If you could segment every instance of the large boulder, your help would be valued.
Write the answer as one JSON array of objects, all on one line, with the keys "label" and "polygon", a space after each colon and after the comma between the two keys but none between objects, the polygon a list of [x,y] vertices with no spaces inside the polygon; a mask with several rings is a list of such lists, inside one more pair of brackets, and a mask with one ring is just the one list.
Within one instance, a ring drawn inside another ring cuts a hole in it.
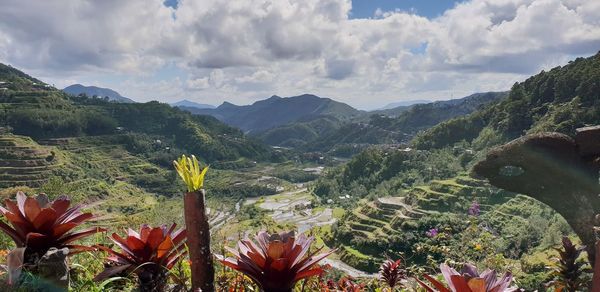
[{"label": "large boulder", "polygon": [[600,187],[598,174],[600,170],[600,126],[577,129],[576,139],[557,133],[544,133],[528,135],[517,139],[491,150],[484,160],[475,165],[473,170],[475,175],[487,178],[491,184],[500,188],[530,196],[546,204],[551,207],[563,216],[584,243],[589,247],[590,257],[593,261],[593,249],[596,239],[594,228],[596,222],[595,217],[600,211]]}]

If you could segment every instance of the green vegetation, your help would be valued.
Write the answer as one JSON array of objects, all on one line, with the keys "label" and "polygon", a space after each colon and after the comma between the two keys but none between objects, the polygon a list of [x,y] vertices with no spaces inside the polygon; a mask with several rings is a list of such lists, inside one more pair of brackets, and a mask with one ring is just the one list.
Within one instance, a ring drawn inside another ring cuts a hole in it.
[{"label": "green vegetation", "polygon": [[[372,115],[366,123],[342,124],[342,118],[325,115],[265,132],[262,137],[301,150],[324,150],[330,153],[314,152],[299,153],[283,149],[271,149],[211,117],[194,115],[156,102],[141,104],[121,104],[84,96],[68,96],[8,66],[0,66],[0,79],[8,83],[0,95],[0,197],[11,197],[20,190],[30,194],[43,191],[53,196],[67,192],[75,203],[84,203],[98,216],[85,225],[108,225],[112,228],[131,227],[144,223],[155,226],[166,223],[183,224],[181,194],[185,187],[170,164],[184,152],[199,154],[212,168],[206,175],[207,207],[215,251],[257,230],[277,231],[295,229],[311,234],[327,250],[338,248],[330,260],[345,272],[352,271],[338,260],[367,272],[375,272],[386,258],[400,258],[410,276],[436,272],[440,263],[446,262],[455,267],[468,262],[502,271],[510,270],[516,275],[518,286],[529,290],[542,289],[553,277],[576,283],[564,275],[547,269],[553,248],[572,232],[565,220],[543,204],[526,196],[502,191],[468,175],[472,165],[491,147],[526,133],[552,130],[570,134],[574,128],[596,122],[600,117],[598,87],[600,60],[600,55],[579,60],[516,84],[507,96],[492,94],[464,107],[471,114],[444,122],[420,133],[413,141],[417,148],[398,146],[419,131],[451,116],[435,114],[441,105],[418,105],[405,110],[396,117]],[[135,284],[120,277],[101,284],[94,284],[91,278],[104,268],[102,258],[82,255],[74,258],[74,288],[95,291],[108,287],[114,290],[131,290]],[[254,284],[227,270],[220,270],[220,287],[231,287],[227,279],[249,289]],[[170,267],[185,286],[189,276],[189,266],[184,262]],[[337,167],[330,155],[355,155],[345,163]],[[86,239],[85,244],[107,243],[106,235]],[[2,238],[0,244],[3,249],[13,248],[13,244]],[[573,253],[569,263],[578,263],[580,253]],[[318,285],[323,283],[307,281],[304,285]],[[368,287],[382,287],[371,281]],[[343,277],[340,283],[350,285]]]},{"label": "green vegetation", "polygon": [[446,120],[471,113],[506,96],[506,92],[490,92],[476,94],[459,99],[414,105],[405,108],[377,111],[362,114],[362,117],[350,121],[326,115],[322,116],[305,118],[294,122],[267,130],[257,135],[257,137],[268,144],[295,148],[306,151],[316,151],[327,152],[332,155],[344,157],[348,157],[361,151],[370,145],[407,143],[418,131],[428,128]]},{"label": "green vegetation", "polygon": [[321,98],[317,96],[308,94],[303,95],[283,98],[278,96],[273,96],[267,99],[255,102],[251,105],[239,106],[226,102],[214,109],[200,109],[187,107],[186,109],[194,113],[202,115],[210,115],[218,118],[228,124],[239,128],[247,132],[258,133],[276,127],[295,122],[307,121],[311,119],[325,116],[343,120],[358,116],[360,112],[349,105],[326,98]]},{"label": "green vegetation", "polygon": [[[3,112],[0,122],[0,127],[13,129],[13,133],[31,137],[37,140],[42,139],[120,134],[125,133],[136,135],[130,141],[129,147],[133,148],[138,152],[146,152],[150,147],[159,146],[172,150],[183,149],[193,153],[202,153],[202,159],[209,162],[227,160],[236,160],[241,157],[252,159],[269,159],[271,154],[268,148],[259,143],[245,137],[240,130],[230,127],[211,117],[193,115],[187,112],[156,102],[142,103],[117,103],[98,98],[90,98],[86,96],[70,96],[36,80],[13,68],[2,65],[0,73],[0,81],[8,83],[6,89],[0,91],[0,108]],[[154,140],[142,139],[145,136]]]},{"label": "green vegetation", "polygon": [[[464,169],[463,165],[472,157],[463,149],[458,148],[452,150],[448,149],[436,150],[428,152],[384,147],[373,147],[358,154],[343,166],[326,172],[324,176],[317,181],[314,187],[314,193],[325,201],[331,199],[343,205],[351,205],[358,199],[366,197],[372,198],[401,195],[405,188],[418,184],[422,184],[433,179],[443,179],[452,177]],[[339,198],[349,196],[351,200]]]},{"label": "green vegetation", "polygon": [[[406,258],[408,263],[423,267],[435,267],[440,261],[471,262],[485,262],[487,266],[514,266],[513,271],[522,276],[522,287],[538,289],[551,277],[547,269],[539,268],[540,262],[533,257],[559,243],[562,236],[573,233],[565,220],[548,207],[530,198],[498,190],[483,182],[465,176],[472,166],[489,148],[525,134],[543,131],[556,131],[573,135],[575,128],[595,123],[600,117],[597,81],[600,76],[600,54],[586,59],[580,58],[565,66],[541,73],[513,86],[507,97],[478,110],[469,115],[449,120],[419,134],[413,141],[417,149],[396,149],[389,147],[372,147],[361,152],[344,165],[327,171],[314,185],[314,193],[324,200],[353,210],[345,214],[326,239],[329,245],[340,246],[343,259],[353,266],[374,271],[377,267],[374,263],[383,260],[387,255]],[[469,216],[469,207],[476,202],[481,214]],[[392,121],[381,119],[382,123]]]},{"label": "green vegetation", "polygon": [[600,118],[600,85],[598,81],[600,77],[600,53],[588,58],[579,58],[562,67],[557,67],[547,72],[543,71],[539,74],[529,78],[523,82],[514,84],[507,98],[497,103],[466,116],[447,121],[421,133],[412,142],[420,149],[442,148],[464,140],[481,149],[499,143],[506,142],[527,133],[532,133],[546,131],[554,131],[573,136],[575,128],[591,124],[596,124]]}]

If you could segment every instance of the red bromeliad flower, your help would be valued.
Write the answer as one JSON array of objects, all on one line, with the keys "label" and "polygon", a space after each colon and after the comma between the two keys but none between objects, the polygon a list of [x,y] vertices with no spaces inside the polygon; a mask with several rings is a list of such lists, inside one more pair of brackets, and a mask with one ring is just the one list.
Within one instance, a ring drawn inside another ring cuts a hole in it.
[{"label": "red bromeliad flower", "polygon": [[172,224],[169,229],[165,226],[152,228],[147,225],[142,225],[139,233],[131,229],[128,229],[126,239],[113,232],[111,239],[117,246],[121,248],[122,252],[118,252],[104,246],[97,247],[107,252],[111,255],[106,259],[115,265],[107,268],[94,279],[101,280],[123,272],[135,272],[138,276],[141,283],[146,283],[149,285],[163,285],[166,280],[166,271],[170,269],[186,254],[185,245],[186,231],[182,229],[175,231],[176,224]]},{"label": "red bromeliad flower", "polygon": [[74,241],[98,232],[102,232],[106,230],[98,227],[89,228],[78,232],[71,232],[74,228],[93,217],[92,213],[81,213],[82,205],[69,208],[70,200],[65,196],[61,196],[50,202],[47,196],[43,193],[33,197],[28,197],[22,192],[17,192],[16,201],[5,199],[5,207],[0,206],[0,210],[12,226],[0,221],[0,229],[13,239],[18,248],[23,247],[27,249],[26,254],[42,256],[52,247],[60,249],[65,247],[69,248],[71,254],[85,250],[90,250],[89,247],[70,244]]},{"label": "red bromeliad flower", "polygon": [[337,291],[348,292],[360,292],[364,290],[365,284],[363,283],[355,283],[354,278],[353,278],[349,276],[345,276],[338,281],[337,287]]},{"label": "red bromeliad flower", "polygon": [[401,266],[401,260],[394,261],[388,259],[381,265],[380,270],[380,277],[381,281],[385,282],[392,290],[395,286],[400,285],[400,281],[405,277],[405,272]]},{"label": "red bromeliad flower", "polygon": [[293,232],[276,234],[270,234],[264,231],[258,233],[254,242],[248,239],[239,241],[238,246],[238,250],[228,249],[236,258],[225,258],[222,256],[217,256],[220,262],[227,266],[243,273],[252,279],[264,292],[286,292],[291,291],[295,283],[300,280],[313,276],[322,274],[324,270],[316,264],[334,251],[316,255],[321,249],[321,248],[308,255],[310,246],[314,239],[313,237],[307,237],[302,234],[296,238]]},{"label": "red bromeliad flower", "polygon": [[510,272],[506,272],[501,278],[497,278],[496,272],[489,269],[480,274],[478,273],[476,268],[472,265],[466,264],[462,270],[462,274],[444,264],[440,264],[440,269],[449,287],[446,286],[429,275],[424,275],[425,278],[432,284],[434,288],[417,279],[418,283],[429,292],[437,291],[444,292],[500,292],[515,291],[515,289],[508,288],[510,287],[512,280],[512,276]]}]

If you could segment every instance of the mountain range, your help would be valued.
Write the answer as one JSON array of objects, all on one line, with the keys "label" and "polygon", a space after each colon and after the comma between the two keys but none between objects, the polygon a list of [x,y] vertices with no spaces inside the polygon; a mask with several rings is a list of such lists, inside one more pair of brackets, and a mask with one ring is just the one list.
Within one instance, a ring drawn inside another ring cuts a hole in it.
[{"label": "mountain range", "polygon": [[439,124],[419,134],[413,141],[415,146],[422,149],[442,148],[461,141],[465,141],[473,144],[474,148],[483,148],[509,141],[524,134],[542,132],[558,132],[573,136],[576,128],[591,125],[596,125],[600,119],[600,53],[587,58],[578,58],[564,66],[556,67],[533,76],[522,82],[514,84],[506,98],[488,107],[482,108],[464,116],[454,118]]},{"label": "mountain range", "polygon": [[215,106],[208,104],[204,104],[191,101],[185,99],[174,103],[171,103],[171,106],[183,108],[188,108],[207,109],[213,109],[216,107]]},{"label": "mountain range", "polygon": [[428,100],[409,100],[405,101],[402,101],[390,103],[383,107],[378,110],[383,110],[392,109],[400,107],[407,107],[412,105],[419,104],[429,103],[432,101]]},{"label": "mountain range", "polygon": [[473,94],[464,98],[398,107],[392,109],[363,112],[352,120],[342,120],[333,116],[322,115],[317,117],[302,119],[258,133],[256,136],[267,144],[299,148],[309,151],[332,151],[339,155],[351,155],[365,146],[376,144],[390,144],[407,143],[418,132],[450,119],[471,113],[506,96],[506,92],[489,92]]},{"label": "mountain range", "polygon": [[[132,152],[156,152],[157,156],[165,158],[168,166],[179,152],[183,150],[198,154],[206,162],[226,161],[236,161],[242,158],[257,160],[268,158],[271,154],[271,149],[259,141],[249,139],[238,129],[227,125],[210,116],[200,116],[154,101],[145,103],[123,102],[113,102],[115,97],[122,101],[129,101],[111,90],[79,85],[70,86],[63,91],[58,90],[12,67],[0,63],[0,87],[6,89],[0,90],[0,108],[3,113],[0,117],[0,127],[15,134],[31,137],[36,141],[59,139],[74,139],[82,137],[98,136],[102,139],[110,140],[120,145],[124,144]],[[109,95],[113,96],[109,100],[91,97]],[[160,141],[159,145],[168,145],[168,150],[157,146],[156,141]]]},{"label": "mountain range", "polygon": [[201,109],[186,107],[182,108],[195,114],[204,115],[210,115],[229,125],[240,128],[247,133],[255,133],[263,131],[279,126],[302,120],[309,120],[321,116],[329,116],[344,120],[359,116],[362,112],[344,103],[338,102],[327,98],[323,98],[309,94],[289,97],[280,97],[275,95],[267,99],[258,101],[250,105],[239,106],[226,102],[214,109]]},{"label": "mountain range", "polygon": [[132,99],[125,97],[121,95],[117,92],[111,89],[107,88],[103,88],[95,86],[86,86],[79,84],[73,84],[63,89],[63,91],[71,95],[76,95],[84,94],[90,97],[96,96],[99,97],[108,97],[109,101],[119,102],[124,103],[135,103]]},{"label": "mountain range", "polygon": [[[391,104],[384,109],[367,112],[358,110],[347,104],[310,94],[288,97],[275,96],[249,104],[241,106],[226,102],[217,107],[210,105],[184,100],[171,104],[171,106],[199,115],[211,116],[230,126],[238,128],[269,145],[291,147],[306,151],[339,152],[339,149],[353,149],[346,155],[350,155],[365,145],[406,143],[418,132],[444,121],[469,114],[492,102],[506,96],[506,92],[475,93],[460,99],[431,102],[423,100],[413,100]],[[75,84],[64,89],[63,91],[76,96],[82,94],[89,96],[107,96],[110,101],[128,103],[134,102],[111,89]]]}]

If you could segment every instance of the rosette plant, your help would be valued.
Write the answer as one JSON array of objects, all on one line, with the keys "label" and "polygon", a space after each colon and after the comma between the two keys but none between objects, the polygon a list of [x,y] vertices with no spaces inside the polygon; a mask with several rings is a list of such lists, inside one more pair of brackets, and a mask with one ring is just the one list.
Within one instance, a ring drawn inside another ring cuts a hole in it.
[{"label": "rosette plant", "polygon": [[379,275],[381,281],[386,283],[392,291],[397,286],[401,286],[401,280],[405,278],[406,274],[404,270],[401,266],[401,259],[394,261],[388,258],[380,267]]},{"label": "rosette plant", "polygon": [[187,187],[187,191],[184,195],[184,216],[186,227],[188,231],[188,243],[191,265],[192,291],[214,291],[214,269],[212,255],[210,249],[210,232],[205,203],[205,193],[203,189],[204,181],[204,177],[208,170],[208,167],[200,168],[200,163],[194,155],[190,157],[182,155],[179,159],[173,162],[175,169]]},{"label": "rosette plant", "polygon": [[[75,241],[99,232],[106,230],[98,227],[92,227],[74,232],[75,228],[94,216],[90,213],[82,213],[82,205],[70,207],[71,202],[67,196],[61,196],[50,202],[47,195],[42,193],[34,197],[29,197],[22,192],[17,192],[15,201],[6,198],[4,207],[0,207],[0,211],[6,219],[10,225],[0,221],[0,229],[14,241],[17,248],[10,252],[8,266],[11,282],[17,281],[22,270],[36,276],[52,282],[57,285],[62,286],[68,283],[68,269],[65,256],[92,249],[94,248],[74,244]],[[49,269],[38,269],[42,266],[46,267],[50,265],[55,268]]]},{"label": "rosette plant", "polygon": [[349,276],[345,276],[338,281],[338,286],[337,290],[339,291],[348,292],[359,292],[363,291],[365,287],[365,283],[356,283],[353,278]]},{"label": "rosette plant", "polygon": [[440,267],[441,272],[445,280],[448,284],[448,287],[428,274],[423,276],[432,284],[430,286],[416,278],[417,281],[426,291],[431,292],[437,291],[442,292],[496,292],[515,291],[509,287],[512,281],[512,276],[510,272],[506,272],[502,277],[497,278],[497,273],[493,270],[486,270],[482,273],[480,275],[474,265],[466,264],[460,273],[445,264],[441,264]]},{"label": "rosette plant", "polygon": [[585,250],[586,246],[578,246],[571,241],[568,237],[562,237],[562,249],[556,247],[555,250],[559,253],[559,257],[554,259],[555,264],[551,267],[554,280],[547,284],[554,287],[556,291],[579,291],[587,287],[588,281],[587,277],[585,277],[585,273],[590,271],[585,267],[586,262],[580,258],[581,253]]},{"label": "rosette plant", "polygon": [[263,231],[258,233],[254,241],[247,239],[239,241],[237,250],[227,248],[235,257],[224,258],[218,254],[217,258],[221,263],[248,276],[265,292],[290,292],[297,281],[314,276],[321,275],[325,270],[316,264],[334,251],[331,251],[317,255],[322,248],[318,248],[313,253],[309,252],[310,246],[314,239],[301,234],[296,239],[295,232],[272,234]]},{"label": "rosette plant", "polygon": [[121,250],[121,253],[102,245],[96,246],[101,250],[106,251],[110,256],[106,258],[110,264],[105,269],[105,270],[96,276],[95,280],[100,281],[116,275],[127,273],[128,274],[135,273],[138,278],[140,291],[163,291],[168,279],[168,272],[186,253],[185,245],[186,233],[184,229],[175,230],[177,224],[173,224],[168,228],[164,226],[151,228],[149,225],[142,225],[139,232],[128,228],[126,237],[124,238],[113,232],[111,239]]}]

